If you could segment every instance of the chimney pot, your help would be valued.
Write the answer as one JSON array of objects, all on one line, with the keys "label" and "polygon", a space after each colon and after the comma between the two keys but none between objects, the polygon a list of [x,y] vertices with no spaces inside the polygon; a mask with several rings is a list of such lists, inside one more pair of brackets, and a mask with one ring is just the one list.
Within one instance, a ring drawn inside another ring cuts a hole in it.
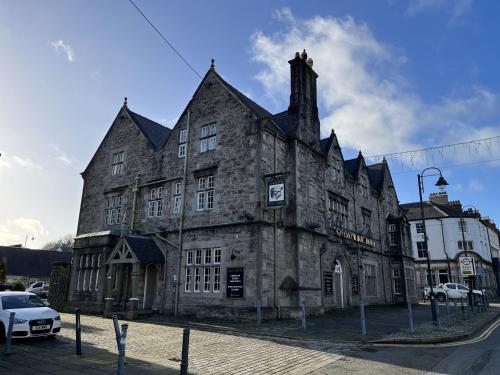
[{"label": "chimney pot", "polygon": [[304,49],[301,55],[301,58],[306,61],[307,59],[307,54],[305,49]]},{"label": "chimney pot", "polygon": [[298,59],[300,58],[300,52],[297,51],[295,54],[295,58]]}]

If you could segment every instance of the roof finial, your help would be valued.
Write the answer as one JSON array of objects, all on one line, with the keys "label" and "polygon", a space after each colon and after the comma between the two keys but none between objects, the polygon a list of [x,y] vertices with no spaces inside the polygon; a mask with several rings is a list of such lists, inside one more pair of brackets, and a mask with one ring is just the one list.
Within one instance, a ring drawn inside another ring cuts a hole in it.
[{"label": "roof finial", "polygon": [[124,97],[124,102],[123,106],[126,107],[127,107],[127,97]]},{"label": "roof finial", "polygon": [[307,59],[307,54],[305,49],[304,49],[301,55],[301,57],[305,62]]},{"label": "roof finial", "polygon": [[359,150],[358,157],[362,157],[362,153],[361,150]]},{"label": "roof finial", "polygon": [[385,156],[384,154],[382,161],[383,163],[387,163],[387,161]]},{"label": "roof finial", "polygon": [[214,70],[215,68],[215,60],[213,57],[211,60],[211,64],[210,69]]}]

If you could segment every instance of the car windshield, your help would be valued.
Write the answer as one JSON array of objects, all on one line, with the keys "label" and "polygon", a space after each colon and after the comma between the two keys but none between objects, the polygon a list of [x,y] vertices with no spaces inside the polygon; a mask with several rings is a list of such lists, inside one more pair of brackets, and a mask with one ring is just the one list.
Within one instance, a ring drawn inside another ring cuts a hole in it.
[{"label": "car windshield", "polygon": [[38,307],[45,307],[45,304],[42,299],[35,295],[20,294],[18,295],[2,296],[2,305],[4,310],[9,309],[31,308]]}]

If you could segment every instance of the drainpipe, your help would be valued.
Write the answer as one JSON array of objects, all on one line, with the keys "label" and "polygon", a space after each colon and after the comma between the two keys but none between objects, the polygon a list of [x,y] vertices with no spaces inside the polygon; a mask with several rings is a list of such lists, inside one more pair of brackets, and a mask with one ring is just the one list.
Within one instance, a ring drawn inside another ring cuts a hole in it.
[{"label": "drainpipe", "polygon": [[165,296],[166,294],[166,290],[168,285],[167,280],[167,248],[166,246],[167,244],[177,249],[179,248],[173,243],[167,239],[155,232],[155,236],[163,242],[165,243],[164,263],[163,282],[163,289],[161,299],[160,309],[160,313],[163,313]]},{"label": "drainpipe", "polygon": [[[274,306],[277,312],[277,319],[280,319],[280,310],[278,294],[277,277],[277,266],[276,261],[277,257],[276,253],[277,251],[276,247],[277,245],[276,230],[277,232],[276,213],[276,209],[273,209],[273,270],[274,278],[273,282],[274,286]],[[274,135],[273,150],[273,173],[276,173],[277,169],[277,157],[276,152],[277,134]]]},{"label": "drainpipe", "polygon": [[[377,197],[377,215],[378,219],[379,235],[379,240],[381,252],[380,251],[381,258],[382,272],[382,276],[384,295],[384,301],[387,302],[387,296],[385,278],[384,261],[383,250],[383,246],[384,242],[382,239],[381,216],[380,218],[380,201],[382,198],[380,194],[378,199]],[[391,264],[391,260],[390,251],[389,254],[389,267]],[[394,303],[394,295],[392,299]],[[387,227],[386,225],[386,229],[387,231]]]},{"label": "drainpipe", "polygon": [[180,295],[181,275],[181,271],[183,255],[183,231],[185,211],[186,198],[187,180],[188,170],[187,172],[189,150],[190,132],[189,133],[190,123],[190,109],[187,112],[187,135],[186,148],[184,162],[183,184],[182,189],[182,200],[180,216],[179,224],[178,251],[178,260],[177,275],[175,295],[174,308],[174,315],[178,315],[179,301]]},{"label": "drainpipe", "polygon": [[139,176],[136,176],[135,179],[135,184],[133,188],[132,189],[133,195],[132,210],[130,227],[130,231],[133,232],[134,228],[134,222],[136,209],[137,197],[139,189]]}]

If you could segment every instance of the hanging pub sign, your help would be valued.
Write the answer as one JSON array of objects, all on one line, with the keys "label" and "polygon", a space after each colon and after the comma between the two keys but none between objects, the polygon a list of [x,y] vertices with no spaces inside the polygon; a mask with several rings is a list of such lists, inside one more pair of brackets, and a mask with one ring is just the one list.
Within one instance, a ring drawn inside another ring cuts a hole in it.
[{"label": "hanging pub sign", "polygon": [[359,277],[357,276],[352,276],[352,294],[355,295],[359,294]]},{"label": "hanging pub sign", "polygon": [[267,196],[268,206],[285,206],[285,179],[274,179],[269,181],[267,187]]},{"label": "hanging pub sign", "polygon": [[334,294],[333,293],[333,279],[332,272],[330,271],[325,271],[324,274],[324,295],[327,296]]},{"label": "hanging pub sign", "polygon": [[244,268],[227,268],[227,283],[226,298],[244,298]]},{"label": "hanging pub sign", "polygon": [[470,276],[474,276],[475,274],[474,259],[473,257],[467,257],[463,256],[465,257],[459,257],[460,272],[461,276],[466,276],[464,277]]},{"label": "hanging pub sign", "polygon": [[376,247],[376,242],[372,239],[361,234],[354,232],[341,228],[335,228],[334,232],[336,236],[353,241],[372,247]]}]

